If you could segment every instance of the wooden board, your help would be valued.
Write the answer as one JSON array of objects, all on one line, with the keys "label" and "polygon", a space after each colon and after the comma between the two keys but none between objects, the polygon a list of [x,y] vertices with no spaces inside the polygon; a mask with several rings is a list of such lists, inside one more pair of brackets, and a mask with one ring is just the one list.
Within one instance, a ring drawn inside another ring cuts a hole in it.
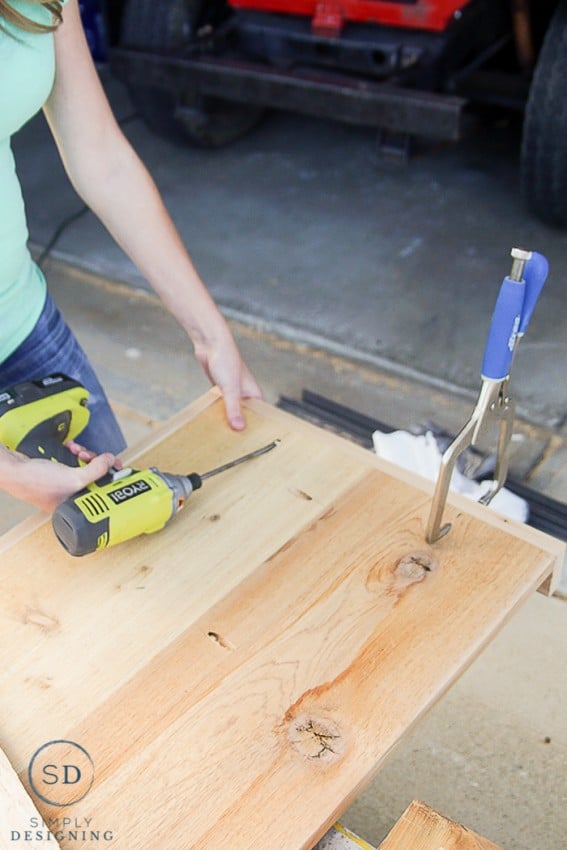
[{"label": "wooden board", "polygon": [[413,801],[403,814],[379,848],[379,850],[502,850],[496,844],[461,825],[454,822],[443,816],[422,802]]},{"label": "wooden board", "polygon": [[[36,826],[42,819],[32,800],[25,790],[4,753],[0,749],[0,850],[7,850],[14,847],[21,840],[25,840],[26,850],[40,850],[46,846],[41,840],[36,840]],[[54,841],[50,846],[54,850],[58,846]]]},{"label": "wooden board", "polygon": [[[562,545],[457,497],[448,513],[454,530],[433,548],[423,541],[432,486],[385,464],[370,453],[258,401],[247,405],[248,430],[239,435],[226,428],[221,402],[214,390],[167,424],[135,461],[138,466],[151,464],[173,472],[202,471],[280,437],[277,450],[207,482],[165,531],[79,560],[65,555],[44,518],[30,520],[0,539],[0,743],[27,789],[42,792],[52,805],[33,797],[48,824],[69,815],[93,829],[112,834],[112,848],[169,848],[289,850],[312,847],[378,769],[394,746],[471,662],[512,613],[562,562]],[[58,839],[63,848],[84,847],[69,828]],[[64,765],[81,769],[81,783],[64,783]],[[92,778],[84,798],[66,806]],[[41,784],[55,773],[55,784]],[[36,768],[56,764],[46,773]]]}]

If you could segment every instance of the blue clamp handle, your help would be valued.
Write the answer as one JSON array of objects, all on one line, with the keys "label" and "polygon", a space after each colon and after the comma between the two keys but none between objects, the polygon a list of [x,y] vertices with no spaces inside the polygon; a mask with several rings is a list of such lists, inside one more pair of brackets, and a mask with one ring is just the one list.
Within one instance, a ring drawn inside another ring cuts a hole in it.
[{"label": "blue clamp handle", "polygon": [[521,321],[526,289],[525,281],[515,281],[506,276],[501,286],[493,314],[482,365],[482,378],[497,380],[504,380],[508,375],[512,360],[515,344]]},{"label": "blue clamp handle", "polygon": [[516,281],[506,276],[501,286],[495,307],[489,332],[482,365],[482,378],[494,380],[503,380],[508,376],[518,335],[525,333],[548,273],[549,265],[545,257],[534,251],[524,267],[524,279]]}]

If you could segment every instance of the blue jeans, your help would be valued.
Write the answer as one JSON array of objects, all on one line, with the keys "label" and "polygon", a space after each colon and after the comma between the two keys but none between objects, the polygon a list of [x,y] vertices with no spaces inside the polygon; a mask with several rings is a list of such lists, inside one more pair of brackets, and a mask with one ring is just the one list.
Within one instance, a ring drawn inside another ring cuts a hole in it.
[{"label": "blue jeans", "polygon": [[43,310],[33,330],[21,344],[0,366],[0,390],[23,381],[41,378],[60,371],[77,381],[89,391],[89,405],[90,417],[88,425],[77,438],[80,443],[96,453],[107,451],[117,454],[125,448],[126,442],[97,377],[85,354],[51,297],[47,295]]}]

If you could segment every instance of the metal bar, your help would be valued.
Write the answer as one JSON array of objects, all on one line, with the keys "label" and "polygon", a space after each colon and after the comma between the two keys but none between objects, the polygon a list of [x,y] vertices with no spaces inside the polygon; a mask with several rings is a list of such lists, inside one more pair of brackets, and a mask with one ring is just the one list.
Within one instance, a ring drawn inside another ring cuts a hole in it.
[{"label": "metal bar", "polygon": [[123,81],[174,92],[180,96],[184,93],[191,95],[201,94],[246,103],[294,111],[319,117],[331,118],[354,124],[384,128],[389,130],[453,141],[461,137],[461,114],[467,101],[462,98],[399,87],[387,82],[371,82],[331,73],[282,70],[242,61],[215,57],[179,57],[122,49],[111,50],[110,61],[112,72]]}]

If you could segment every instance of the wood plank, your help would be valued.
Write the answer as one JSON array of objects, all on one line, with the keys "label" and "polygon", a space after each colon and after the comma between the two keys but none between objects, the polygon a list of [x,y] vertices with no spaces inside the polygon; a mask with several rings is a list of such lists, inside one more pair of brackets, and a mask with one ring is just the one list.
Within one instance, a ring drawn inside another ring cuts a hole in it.
[{"label": "wood plank", "polygon": [[[279,449],[206,484],[165,531],[83,559],[69,558],[55,541],[48,523],[23,528],[0,541],[0,741],[28,789],[27,768],[33,753],[48,741],[74,741],[88,752],[96,769],[93,785],[79,807],[101,829],[112,830],[115,848],[152,848],[159,832],[161,850],[184,847],[289,850],[312,847],[383,763],[392,748],[462,672],[514,611],[562,563],[563,547],[555,541],[496,516],[480,506],[452,502],[452,535],[431,548],[423,541],[432,487],[386,465],[370,453],[257,401],[247,405],[248,429],[240,435],[227,430],[218,396],[212,392],[152,438],[136,461],[174,472],[201,471],[279,437]],[[59,806],[36,801],[41,812],[56,818],[67,810]],[[62,848],[78,848],[77,842],[65,837]]]},{"label": "wood plank", "polygon": [[377,850],[502,850],[497,845],[463,826],[448,819],[420,801],[413,801],[409,806]]},{"label": "wood plank", "polygon": [[11,850],[21,842],[25,842],[26,850],[41,850],[46,846],[44,841],[50,840],[50,847],[54,850],[59,846],[51,833],[41,826],[42,819],[30,796],[26,792],[6,756],[0,748],[0,850]]}]

